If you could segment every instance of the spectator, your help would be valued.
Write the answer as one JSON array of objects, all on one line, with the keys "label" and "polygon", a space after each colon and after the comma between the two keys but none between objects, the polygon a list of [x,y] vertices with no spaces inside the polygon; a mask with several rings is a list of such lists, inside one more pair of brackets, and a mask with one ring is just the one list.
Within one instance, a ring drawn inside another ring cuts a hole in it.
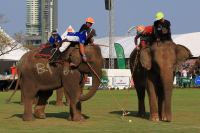
[{"label": "spectator", "polygon": [[196,72],[195,69],[192,73],[192,86],[194,89],[194,85],[196,84]]},{"label": "spectator", "polygon": [[10,73],[9,69],[4,70],[7,72],[7,75],[11,74]]},{"label": "spectator", "polygon": [[[182,80],[184,79],[182,78],[187,78],[187,73],[186,68],[183,68],[182,72],[181,73]],[[186,83],[183,83],[183,87],[186,88]]]},{"label": "spectator", "polygon": [[8,75],[7,70],[6,72],[7,68],[6,70],[5,68],[4,75]]},{"label": "spectator", "polygon": [[62,39],[56,30],[55,29],[52,33],[52,35],[49,39],[48,43],[53,43],[57,42],[62,41]]},{"label": "spectator", "polygon": [[182,67],[181,67],[176,74],[176,80],[179,88],[181,85],[181,75]]}]

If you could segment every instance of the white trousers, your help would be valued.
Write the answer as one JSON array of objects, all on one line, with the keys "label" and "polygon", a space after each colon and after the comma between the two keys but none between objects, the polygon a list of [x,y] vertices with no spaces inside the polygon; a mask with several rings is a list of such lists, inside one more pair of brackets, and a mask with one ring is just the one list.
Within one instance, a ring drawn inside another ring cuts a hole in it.
[{"label": "white trousers", "polygon": [[[67,41],[79,42],[79,37],[77,36],[66,36],[63,38],[69,40]],[[66,50],[67,48],[71,43],[72,42],[63,42],[61,47],[59,48],[60,52],[62,52]]]},{"label": "white trousers", "polygon": [[60,52],[62,52],[66,50],[67,48],[71,43],[72,42],[63,42],[61,47],[59,48]]}]

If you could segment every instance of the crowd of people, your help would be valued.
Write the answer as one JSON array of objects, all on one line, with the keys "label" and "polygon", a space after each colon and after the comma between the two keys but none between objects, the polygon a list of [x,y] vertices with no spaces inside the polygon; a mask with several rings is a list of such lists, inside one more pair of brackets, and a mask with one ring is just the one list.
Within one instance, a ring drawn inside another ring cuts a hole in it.
[{"label": "crowd of people", "polygon": [[191,87],[197,87],[196,84],[196,76],[199,76],[196,71],[197,70],[191,71],[190,71],[188,67],[180,67],[178,72],[176,74],[176,79],[178,87],[182,88]]}]

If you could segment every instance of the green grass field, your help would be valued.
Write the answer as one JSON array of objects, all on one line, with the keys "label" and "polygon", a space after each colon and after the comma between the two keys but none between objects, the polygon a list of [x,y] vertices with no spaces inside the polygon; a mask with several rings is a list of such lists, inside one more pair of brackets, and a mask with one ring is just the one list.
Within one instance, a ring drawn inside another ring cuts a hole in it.
[{"label": "green grass field", "polygon": [[[123,121],[121,120],[122,116],[122,111],[116,102],[112,97],[108,91],[99,90],[90,100],[83,102],[82,107],[82,111],[83,115],[86,120],[85,122],[78,122],[68,121],[67,117],[69,113],[69,106],[62,107],[58,107],[54,106],[56,97],[54,92],[53,96],[50,99],[49,106],[45,110],[47,118],[45,119],[37,119],[33,122],[28,122],[22,121],[23,111],[23,106],[19,105],[20,101],[20,91],[17,92],[10,103],[6,103],[5,100],[9,98],[13,91],[4,92],[0,92],[0,133],[59,133],[70,132],[83,133],[109,132],[129,133],[127,132],[136,133],[142,132],[155,133],[169,133],[174,132],[189,133],[200,132],[200,89],[174,89],[172,99],[172,122],[166,122],[162,121],[156,122],[150,121],[148,120],[149,114],[149,107],[148,100],[146,94],[146,105],[147,117],[143,118],[136,117],[137,111],[137,96],[135,90],[130,90],[128,97],[128,101],[126,105],[126,111],[130,112],[130,115],[125,116]],[[123,108],[126,97],[127,90],[114,90],[111,91]],[[84,90],[84,93],[87,93],[87,90]],[[129,122],[130,119],[133,122]]]}]

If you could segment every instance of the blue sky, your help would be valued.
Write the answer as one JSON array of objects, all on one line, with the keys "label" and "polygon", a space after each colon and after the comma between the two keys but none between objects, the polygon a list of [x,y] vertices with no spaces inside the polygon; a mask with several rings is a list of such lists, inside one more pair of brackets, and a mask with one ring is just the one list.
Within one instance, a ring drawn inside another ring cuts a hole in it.
[{"label": "blue sky", "polygon": [[[200,32],[200,0],[115,0],[115,36],[124,36],[129,28],[133,26],[142,25],[146,26],[153,25],[155,18],[157,12],[163,12],[165,16],[164,18],[170,21],[171,23],[172,34],[181,34],[193,32]],[[108,19],[109,15],[108,12],[105,8],[104,0],[58,0],[59,7],[58,14],[58,31],[61,35],[71,24],[75,31],[78,31],[82,24],[85,23],[85,19],[88,17],[93,17],[95,21],[93,28],[96,29],[98,36],[95,38],[102,38],[108,36]],[[8,23],[0,25],[10,36],[17,32],[22,31],[26,32],[26,26],[25,28],[26,18],[26,0],[0,0],[0,13],[5,15],[5,16],[9,21]]]}]

